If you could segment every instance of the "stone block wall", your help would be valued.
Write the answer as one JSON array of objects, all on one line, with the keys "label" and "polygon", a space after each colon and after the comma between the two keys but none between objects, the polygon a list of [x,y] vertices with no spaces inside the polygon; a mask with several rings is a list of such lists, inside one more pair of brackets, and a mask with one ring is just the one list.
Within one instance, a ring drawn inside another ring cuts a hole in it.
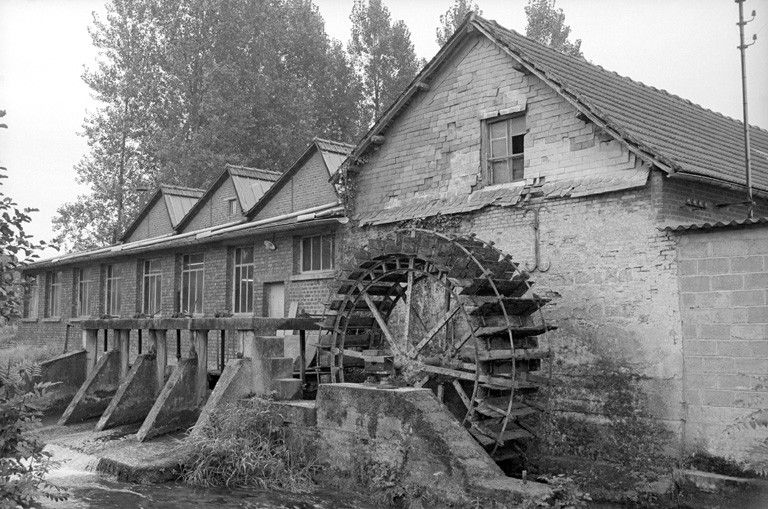
[{"label": "stone block wall", "polygon": [[710,229],[679,234],[678,264],[683,347],[686,378],[685,400],[688,406],[686,438],[693,447],[703,447],[714,453],[743,458],[757,433],[734,429],[735,421],[756,409],[768,407],[768,275],[768,226],[757,225],[749,227]]}]

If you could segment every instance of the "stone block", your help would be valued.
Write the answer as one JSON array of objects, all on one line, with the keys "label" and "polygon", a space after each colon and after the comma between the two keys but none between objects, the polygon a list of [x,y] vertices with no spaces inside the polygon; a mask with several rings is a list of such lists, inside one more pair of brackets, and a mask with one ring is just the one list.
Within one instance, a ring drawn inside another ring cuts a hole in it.
[{"label": "stone block", "polygon": [[317,418],[316,401],[299,400],[285,401],[261,400],[268,402],[275,412],[282,416],[283,420],[290,425],[294,425],[312,427],[317,425]]},{"label": "stone block", "polygon": [[753,307],[747,308],[747,322],[752,323],[763,323],[768,324],[768,306],[761,306],[757,307]]},{"label": "stone block", "polygon": [[272,381],[272,392],[276,400],[291,400],[300,398],[302,391],[302,382],[300,379],[292,378],[279,378]]},{"label": "stone block", "polygon": [[57,423],[62,425],[80,422],[99,416],[106,409],[119,386],[120,380],[120,352],[116,350],[109,350],[102,355],[97,362],[93,370],[88,376],[77,392]]},{"label": "stone block", "polygon": [[709,258],[698,260],[698,268],[697,270],[699,274],[727,274],[730,270],[730,263],[728,258]]},{"label": "stone block", "polygon": [[294,359],[290,357],[274,357],[270,359],[270,373],[273,378],[288,378],[292,377],[293,373]]},{"label": "stone block", "polygon": [[741,291],[735,291],[731,293],[731,305],[736,306],[760,306],[766,304],[765,300],[766,296],[764,290],[745,290]]},{"label": "stone block", "polygon": [[136,435],[137,441],[144,441],[153,437],[186,428],[194,424],[198,417],[201,409],[195,385],[197,374],[197,356],[181,359],[169,378]]},{"label": "stone block", "polygon": [[127,376],[120,384],[119,388],[101,417],[96,426],[96,430],[99,431],[121,425],[143,421],[154,404],[158,385],[163,382],[157,379],[157,371],[155,361],[155,354],[140,354],[135,360]]},{"label": "stone block", "polygon": [[744,288],[744,277],[740,275],[718,275],[711,278],[711,286],[712,290],[739,290]]},{"label": "stone block", "polygon": [[547,499],[551,493],[550,487],[540,484],[506,477],[489,456],[449,411],[437,400],[429,389],[408,388],[386,389],[358,384],[320,384],[316,401],[319,456],[326,467],[325,472],[332,477],[347,477],[360,468],[380,469],[393,472],[403,483],[420,487],[439,500],[452,502],[477,496],[488,497],[490,492],[508,501],[522,498]]},{"label": "stone block", "polygon": [[762,272],[764,268],[763,260],[763,256],[750,256],[746,257],[735,257],[731,259],[731,272],[736,273],[751,273]]},{"label": "stone block", "polygon": [[708,292],[710,289],[710,276],[687,276],[680,278],[680,288],[682,292]]}]

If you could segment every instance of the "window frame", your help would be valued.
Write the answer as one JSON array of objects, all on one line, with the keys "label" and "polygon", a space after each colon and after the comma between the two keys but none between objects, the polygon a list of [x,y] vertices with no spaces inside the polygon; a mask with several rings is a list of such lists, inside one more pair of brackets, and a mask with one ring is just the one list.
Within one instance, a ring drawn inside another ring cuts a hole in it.
[{"label": "window frame", "polygon": [[[162,307],[162,263],[161,259],[155,258],[153,259],[146,259],[142,261],[141,309],[143,314],[150,316],[157,316],[161,315]],[[154,306],[151,310],[148,306],[148,296],[150,301],[154,300]],[[154,264],[158,264],[156,268],[152,268]],[[151,289],[147,287],[150,285]]]},{"label": "window frame", "polygon": [[62,316],[61,301],[63,284],[61,271],[48,271],[46,275],[46,287],[45,318],[59,318]]},{"label": "window frame", "polygon": [[[202,315],[204,312],[205,259],[204,253],[190,253],[182,255],[181,259],[180,288],[180,295],[179,300],[180,312],[192,315]],[[195,294],[199,293],[200,299],[199,301],[192,296],[192,292],[190,292],[192,279],[193,275],[195,279]],[[199,256],[201,261],[197,262],[192,262],[190,258]],[[194,304],[193,309],[189,309],[188,304]],[[187,294],[185,299],[185,286],[187,290]],[[198,287],[199,285],[200,291],[198,292]]]},{"label": "window frame", "polygon": [[237,197],[230,197],[225,199],[227,206],[227,213],[229,217],[238,215],[238,201]]},{"label": "window frame", "polygon": [[[254,302],[255,250],[253,246],[241,246],[233,249],[232,258],[232,306],[233,314],[253,314],[254,310]],[[250,262],[243,262],[242,252],[250,251]],[[243,284],[245,284],[245,294],[243,290]],[[245,277],[243,277],[243,271],[245,271]]]},{"label": "window frame", "polygon": [[[482,139],[482,165],[484,178],[488,186],[495,185],[514,184],[525,181],[525,136],[528,132],[525,112],[517,112],[508,114],[482,119],[481,133]],[[506,182],[497,182],[495,176],[492,162],[507,161],[508,166],[515,160],[522,160],[522,174],[519,179],[514,179],[514,169],[509,169],[511,180]],[[491,132],[493,124],[498,124],[503,122],[506,126],[506,156],[493,157]],[[514,153],[514,139],[518,136],[522,136],[521,152]],[[523,125],[513,128],[511,123],[517,119]]]},{"label": "window frame", "polygon": [[40,285],[41,275],[35,275],[29,283],[24,290],[24,300],[22,304],[22,319],[36,320],[39,316]]},{"label": "window frame", "polygon": [[[300,248],[299,259],[299,273],[304,274],[319,273],[335,270],[335,264],[336,242],[334,233],[323,233],[313,235],[301,236],[299,244]],[[313,268],[315,264],[313,258],[315,245],[311,240],[319,238],[320,255],[319,268]],[[329,266],[324,266],[323,252],[324,252],[324,239],[330,239],[330,261]],[[310,269],[305,268],[305,241],[309,241],[310,252],[309,261]]]},{"label": "window frame", "polygon": [[122,305],[122,277],[116,269],[116,264],[108,264],[105,268],[105,287],[104,310],[106,315],[121,317]]},{"label": "window frame", "polygon": [[90,309],[90,300],[92,280],[85,278],[85,268],[75,268],[74,289],[76,293],[75,297],[75,317],[86,317],[91,316]]}]

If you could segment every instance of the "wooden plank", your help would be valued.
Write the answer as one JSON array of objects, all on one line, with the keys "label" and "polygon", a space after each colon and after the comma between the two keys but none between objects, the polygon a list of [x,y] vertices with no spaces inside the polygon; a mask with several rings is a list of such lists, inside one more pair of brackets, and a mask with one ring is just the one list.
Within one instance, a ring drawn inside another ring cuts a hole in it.
[{"label": "wooden plank", "polygon": [[409,354],[414,359],[418,354],[448,322],[459,310],[461,306],[456,306],[448,311],[426,334],[424,338],[417,344],[414,351]]},{"label": "wooden plank", "polygon": [[400,348],[388,327],[386,321],[384,320],[375,304],[367,293],[363,293],[363,296],[372,314],[393,350],[399,352]]}]

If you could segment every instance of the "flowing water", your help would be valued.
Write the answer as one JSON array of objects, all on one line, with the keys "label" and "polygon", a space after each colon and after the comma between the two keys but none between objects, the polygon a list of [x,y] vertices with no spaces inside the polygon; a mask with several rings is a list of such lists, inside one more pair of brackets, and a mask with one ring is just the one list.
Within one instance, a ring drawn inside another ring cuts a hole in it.
[{"label": "flowing water", "polygon": [[347,499],[335,492],[320,492],[304,495],[297,495],[272,491],[196,489],[186,485],[173,483],[144,485],[119,482],[93,472],[94,458],[65,448],[50,445],[46,448],[53,454],[54,459],[63,461],[60,467],[49,474],[48,479],[53,483],[65,489],[69,495],[66,501],[58,502],[43,500],[41,506],[47,509],[74,508],[124,509],[153,508],[185,509],[190,508],[308,509],[373,507],[360,500]]}]

